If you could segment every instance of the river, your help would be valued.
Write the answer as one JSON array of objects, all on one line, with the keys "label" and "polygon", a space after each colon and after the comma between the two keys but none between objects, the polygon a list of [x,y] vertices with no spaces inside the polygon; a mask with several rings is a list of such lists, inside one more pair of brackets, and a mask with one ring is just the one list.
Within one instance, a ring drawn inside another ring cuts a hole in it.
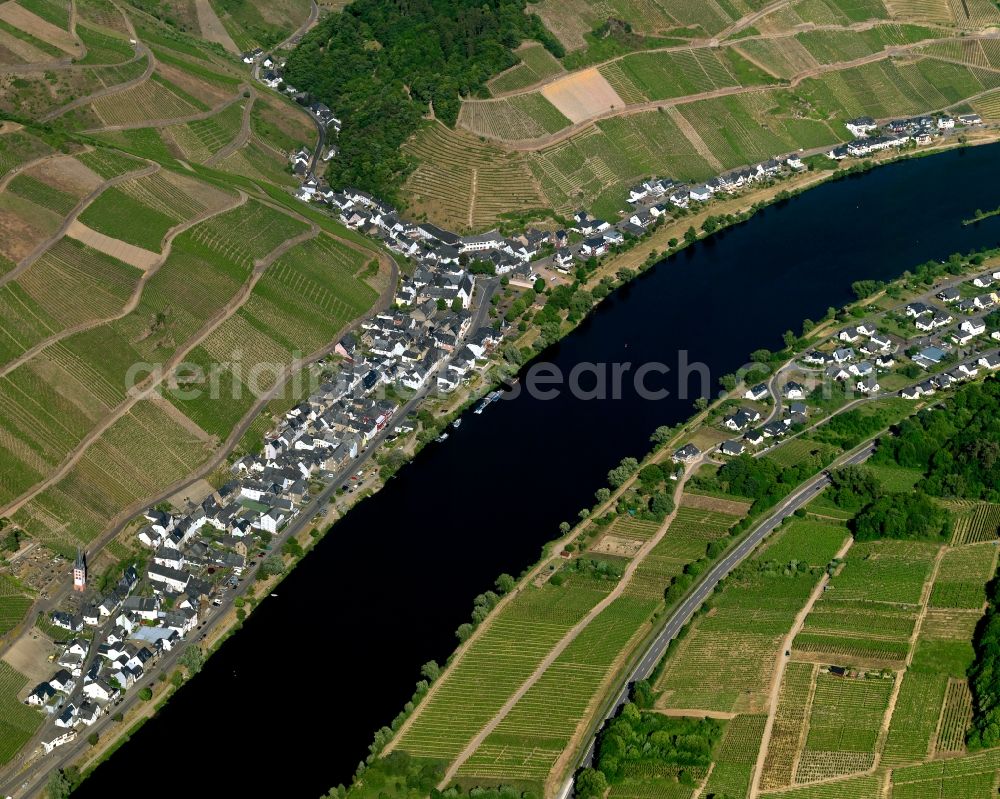
[{"label": "river", "polygon": [[421,664],[434,658],[443,663],[456,644],[454,630],[469,617],[473,598],[503,572],[517,574],[536,560],[543,543],[556,537],[558,524],[590,505],[606,474],[623,456],[645,454],[650,433],[660,424],[675,424],[690,415],[693,401],[676,396],[678,351],[712,367],[712,380],[739,367],[756,347],[780,348],[782,333],[853,299],[850,284],[857,279],[892,279],[917,263],[1000,243],[1000,217],[965,227],[959,221],[1000,203],[1000,145],[990,145],[901,162],[810,190],[666,260],[608,298],[577,330],[541,356],[567,373],[580,362],[664,362],[675,371],[646,381],[666,385],[672,394],[659,402],[640,398],[627,378],[621,399],[575,399],[566,391],[547,401],[522,392],[516,399],[495,403],[481,417],[468,413],[446,443],[431,443],[378,494],[350,511],[207,663],[204,669],[79,789],[78,796],[99,797],[134,788],[147,797],[177,796],[194,790],[198,795],[317,797],[335,783],[348,783],[376,728],[389,722],[411,695]]}]

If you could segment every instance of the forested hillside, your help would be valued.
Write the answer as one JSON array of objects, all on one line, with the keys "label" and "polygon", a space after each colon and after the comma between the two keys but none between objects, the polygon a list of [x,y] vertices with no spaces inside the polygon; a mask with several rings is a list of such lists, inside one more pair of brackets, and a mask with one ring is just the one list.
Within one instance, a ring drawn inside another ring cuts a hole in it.
[{"label": "forested hillside", "polygon": [[518,62],[512,50],[524,39],[539,39],[558,55],[562,46],[550,36],[536,16],[525,14],[525,0],[414,0],[390,4],[373,0],[358,0],[339,13],[327,16],[302,42],[287,62],[286,81],[326,103],[343,117],[344,125],[340,138],[341,153],[329,175],[333,184],[357,184],[384,197],[395,197],[411,160],[398,149],[432,107],[435,117],[453,127],[461,106],[461,97],[483,92],[487,79]]}]

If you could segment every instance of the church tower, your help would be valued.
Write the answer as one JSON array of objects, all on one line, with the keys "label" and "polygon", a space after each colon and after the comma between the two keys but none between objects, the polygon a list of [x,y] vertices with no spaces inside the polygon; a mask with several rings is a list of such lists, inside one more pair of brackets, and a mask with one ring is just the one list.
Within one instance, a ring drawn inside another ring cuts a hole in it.
[{"label": "church tower", "polygon": [[73,570],[73,590],[79,592],[84,592],[86,589],[86,564],[84,556],[80,550],[78,550]]}]

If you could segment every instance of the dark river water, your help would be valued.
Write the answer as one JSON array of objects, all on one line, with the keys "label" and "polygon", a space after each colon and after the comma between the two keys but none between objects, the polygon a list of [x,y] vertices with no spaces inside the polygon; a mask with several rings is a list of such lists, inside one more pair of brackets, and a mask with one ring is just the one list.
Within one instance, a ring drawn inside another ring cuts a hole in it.
[{"label": "dark river water", "polygon": [[[527,395],[494,404],[482,416],[469,415],[445,444],[432,443],[379,493],[350,512],[259,608],[194,679],[79,789],[79,796],[107,797],[130,785],[147,797],[173,797],[195,791],[197,795],[315,797],[352,776],[376,729],[392,719],[411,695],[421,664],[434,658],[443,663],[456,644],[454,630],[469,618],[474,595],[489,588],[499,572],[517,574],[536,560],[543,543],[556,537],[558,524],[589,505],[608,472],[623,456],[644,454],[653,429],[688,417],[699,384],[687,400],[678,396],[679,353],[711,367],[712,391],[718,377],[739,367],[756,347],[780,348],[782,332],[852,299],[851,282],[864,278],[892,279],[917,263],[1000,243],[1000,217],[964,228],[959,221],[1000,204],[1000,144],[912,160],[818,187],[668,259],[607,299],[581,327],[542,356],[567,374],[577,363],[631,363],[620,399],[579,399],[566,390],[547,401]],[[646,380],[670,389],[670,397],[656,401],[639,397],[629,375],[647,362],[662,362],[673,371]]]}]

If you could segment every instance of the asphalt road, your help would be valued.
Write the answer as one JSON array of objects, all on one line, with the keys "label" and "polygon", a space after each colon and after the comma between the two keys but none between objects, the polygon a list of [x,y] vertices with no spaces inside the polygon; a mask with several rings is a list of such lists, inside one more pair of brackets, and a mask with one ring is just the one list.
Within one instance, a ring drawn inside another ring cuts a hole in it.
[{"label": "asphalt road", "polygon": [[[694,590],[671,615],[663,629],[649,645],[647,650],[628,678],[614,702],[609,708],[601,725],[616,716],[626,701],[633,683],[648,677],[671,642],[723,579],[755,550],[757,546],[789,516],[809,502],[819,490],[830,483],[825,469],[788,498],[738,545],[711,569],[705,575]],[[874,452],[874,443],[867,443],[854,453],[828,467],[855,465],[864,461]],[[595,752],[598,728],[579,763],[580,768],[592,765]],[[570,795],[572,788],[572,777],[560,791],[560,799]]]}]

